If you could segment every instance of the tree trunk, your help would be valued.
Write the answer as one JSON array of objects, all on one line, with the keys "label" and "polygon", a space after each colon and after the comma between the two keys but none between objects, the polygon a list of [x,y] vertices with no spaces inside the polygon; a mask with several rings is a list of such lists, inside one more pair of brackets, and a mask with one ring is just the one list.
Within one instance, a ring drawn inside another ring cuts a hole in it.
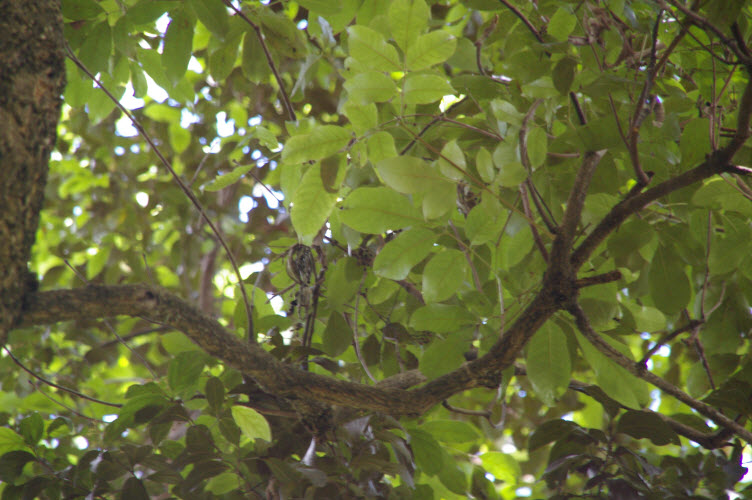
[{"label": "tree trunk", "polygon": [[47,175],[49,157],[55,143],[63,89],[65,85],[64,44],[60,4],[58,0],[5,0],[0,3],[0,343],[5,343],[8,332],[20,314],[24,294],[35,282],[27,271],[27,265],[37,229]]}]

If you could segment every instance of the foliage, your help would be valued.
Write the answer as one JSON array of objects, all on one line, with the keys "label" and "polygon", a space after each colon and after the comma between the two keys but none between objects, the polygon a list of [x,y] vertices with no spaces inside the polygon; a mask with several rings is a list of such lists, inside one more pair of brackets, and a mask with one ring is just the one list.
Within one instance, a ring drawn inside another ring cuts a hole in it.
[{"label": "foliage", "polygon": [[[749,2],[609,1],[306,0],[275,2],[200,0],[63,0],[68,83],[32,264],[42,290],[137,283],[158,285],[189,302],[253,349],[261,349],[312,385],[274,393],[275,375],[282,384],[290,372],[260,374],[257,366],[238,367],[230,350],[220,357],[192,343],[174,327],[179,310],[152,325],[136,313],[111,319],[81,313],[64,322],[12,331],[2,369],[0,472],[2,498],[466,498],[726,498],[730,491],[752,498],[742,479],[752,384],[748,337],[752,329],[752,191],[743,164],[751,164],[752,148],[745,146],[752,109]],[[376,398],[380,393],[413,402],[412,412]],[[115,101],[131,107],[135,129]],[[330,378],[364,385],[325,385]]]}]

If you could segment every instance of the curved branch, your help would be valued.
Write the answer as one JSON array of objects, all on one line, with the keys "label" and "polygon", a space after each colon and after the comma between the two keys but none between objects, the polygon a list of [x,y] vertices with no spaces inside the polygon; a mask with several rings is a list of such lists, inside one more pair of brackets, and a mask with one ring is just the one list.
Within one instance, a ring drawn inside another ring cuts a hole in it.
[{"label": "curved branch", "polygon": [[561,307],[558,295],[544,287],[493,347],[483,356],[418,388],[408,391],[403,389],[423,381],[422,375],[415,373],[406,374],[397,384],[387,380],[372,387],[304,371],[279,361],[258,344],[249,344],[225,328],[215,320],[173,294],[160,288],[142,285],[123,285],[119,286],[89,286],[77,289],[40,292],[30,295],[18,326],[30,326],[84,318],[111,317],[121,315],[136,316],[158,324],[168,325],[182,332],[208,354],[251,377],[267,392],[282,396],[291,396],[302,399],[395,415],[420,415],[454,394],[476,387],[498,387],[501,370],[511,365],[524,345],[552,314]]},{"label": "curved branch", "polygon": [[713,407],[693,398],[669,382],[647,370],[634,361],[625,356],[598,335],[592,327],[585,313],[579,304],[575,303],[568,309],[574,318],[578,328],[591,344],[602,353],[637,377],[642,379],[695,410],[702,415],[710,419],[720,426],[730,430],[749,443],[752,443],[752,433],[740,424],[729,418]]}]

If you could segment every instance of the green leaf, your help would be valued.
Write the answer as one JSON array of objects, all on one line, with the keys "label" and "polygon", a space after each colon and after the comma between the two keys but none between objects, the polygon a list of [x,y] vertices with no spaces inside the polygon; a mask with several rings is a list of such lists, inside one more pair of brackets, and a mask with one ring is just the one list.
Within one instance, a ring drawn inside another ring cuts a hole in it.
[{"label": "green leaf", "polygon": [[752,207],[749,201],[738,192],[736,188],[724,179],[719,177],[715,177],[706,181],[692,196],[692,203],[698,206],[733,211],[741,213],[752,218]]},{"label": "green leaf", "polygon": [[381,71],[399,71],[402,69],[399,61],[399,57],[395,48],[387,43],[383,36],[378,32],[370,28],[360,25],[355,25],[348,28],[348,35],[349,51],[351,56],[366,67]]},{"label": "green leaf", "polygon": [[410,319],[410,327],[420,331],[429,331],[439,333],[445,333],[454,332],[462,326],[472,324],[477,320],[466,308],[454,305],[438,304],[434,303],[422,307],[416,310]]},{"label": "green leaf", "polygon": [[527,136],[527,151],[531,166],[535,168],[539,167],[544,164],[547,154],[547,140],[548,142],[546,131],[540,127],[533,127],[529,132]]},{"label": "green leaf", "polygon": [[434,219],[443,216],[450,210],[456,207],[456,186],[451,182],[441,179],[433,184],[426,192],[423,197],[422,206],[423,215],[426,220]]},{"label": "green leaf", "polygon": [[217,377],[210,377],[205,384],[205,394],[210,407],[214,409],[220,409],[224,401],[225,391],[224,385],[221,379]]},{"label": "green leaf", "polygon": [[406,53],[410,46],[426,28],[430,17],[430,10],[423,0],[394,0],[390,6],[387,16],[393,37],[398,46]]},{"label": "green leaf", "polygon": [[408,69],[412,71],[422,70],[443,62],[450,58],[454,54],[457,45],[457,41],[455,37],[447,31],[443,30],[437,30],[420,36],[406,49],[405,63]]},{"label": "green leaf", "polygon": [[0,427],[0,456],[13,451],[31,451],[25,444],[23,437],[11,429],[6,427]]},{"label": "green leaf", "polygon": [[345,147],[351,139],[351,135],[349,131],[342,127],[331,125],[325,125],[314,128],[311,133],[291,137],[286,143],[282,152],[282,161],[291,164],[319,160],[330,156],[336,153]]},{"label": "green leaf", "polygon": [[452,95],[456,92],[449,84],[446,79],[437,75],[423,74],[408,74],[404,83],[403,94],[404,100],[406,104],[426,104],[440,101],[445,95]]},{"label": "green leaf", "polygon": [[708,118],[696,118],[689,121],[683,128],[680,143],[680,147],[682,163],[690,167],[695,165],[704,159],[705,155],[710,151],[710,138],[709,133],[710,127]]},{"label": "green leaf", "polygon": [[260,144],[269,149],[270,150],[274,150],[280,145],[275,135],[270,130],[265,127],[261,126],[257,126],[254,130],[252,135],[259,140]]},{"label": "green leaf", "polygon": [[533,337],[528,344],[526,356],[527,375],[537,394],[547,406],[554,406],[558,397],[562,395],[569,383],[571,374],[571,362],[566,338],[563,332],[552,321],[548,321]]},{"label": "green leaf", "polygon": [[450,492],[463,496],[467,496],[468,483],[466,475],[461,468],[453,456],[449,454],[445,448],[442,448],[442,453],[440,458],[443,464],[439,476],[440,481]]},{"label": "green leaf", "polygon": [[578,19],[573,15],[568,7],[559,7],[549,21],[547,28],[547,33],[559,41],[566,41],[568,36],[574,29]]},{"label": "green leaf", "polygon": [[96,17],[105,12],[101,5],[93,0],[63,0],[61,3],[62,13],[65,18],[75,21],[80,20],[91,19]]},{"label": "green leaf", "polygon": [[241,68],[244,74],[251,82],[260,83],[264,81],[271,73],[268,62],[258,39],[258,36],[254,30],[250,29],[244,34],[243,43],[243,50],[241,62]]},{"label": "green leaf", "polygon": [[394,280],[402,280],[406,278],[412,268],[426,258],[433,247],[436,237],[432,231],[424,228],[414,228],[402,232],[396,238],[385,245],[374,260],[373,268],[375,275]]},{"label": "green leaf", "polygon": [[496,171],[493,162],[492,156],[488,150],[482,147],[481,146],[476,155],[476,169],[482,181],[491,184],[496,177]]},{"label": "green leaf", "polygon": [[407,198],[393,190],[385,187],[361,187],[352,192],[344,202],[340,216],[340,220],[355,230],[364,233],[382,233],[388,230],[398,230],[423,221],[420,214]]},{"label": "green leaf", "polygon": [[[645,382],[635,377],[624,368],[608,358],[598,350],[578,332],[576,332],[577,339],[584,356],[594,371],[599,386],[609,397],[630,408],[639,408],[649,401],[649,391]],[[615,348],[619,349],[614,342],[609,342]],[[626,352],[621,352],[626,355]]]},{"label": "green leaf", "polygon": [[553,70],[552,79],[555,87],[561,95],[566,95],[571,88],[577,69],[577,61],[571,57],[564,57],[558,61]]},{"label": "green leaf", "polygon": [[372,164],[377,163],[384,159],[397,157],[397,153],[393,135],[385,131],[380,131],[371,135],[367,140],[368,155],[369,159]]},{"label": "green leaf", "polygon": [[454,249],[447,249],[431,258],[424,270],[422,282],[423,297],[427,303],[440,302],[449,298],[463,285],[467,271],[467,261],[465,256],[461,251]]},{"label": "green leaf", "polygon": [[250,408],[244,406],[234,405],[231,410],[233,418],[238,426],[246,437],[252,440],[259,438],[269,442],[272,441],[271,429],[266,419],[258,412]]},{"label": "green leaf", "polygon": [[332,312],[329,316],[326,327],[323,334],[322,349],[326,354],[333,357],[341,355],[348,347],[352,345],[353,339],[353,333],[351,327],[344,318],[341,313],[336,312]]},{"label": "green leaf", "polygon": [[343,6],[342,0],[299,0],[296,2],[310,11],[314,11],[317,13],[326,15],[337,14],[342,10]]},{"label": "green leaf", "polygon": [[470,241],[471,245],[480,245],[492,241],[496,241],[499,237],[501,226],[498,215],[499,213],[498,204],[493,201],[489,201],[489,197],[482,199],[480,203],[471,209],[466,219],[465,228],[466,234]]},{"label": "green leaf", "polygon": [[326,287],[329,306],[333,309],[340,312],[344,312],[346,303],[348,304],[358,289],[362,273],[362,269],[357,263],[355,258],[346,257],[339,260],[332,266],[328,269],[326,277]]},{"label": "green leaf", "polygon": [[464,421],[456,420],[429,420],[421,425],[420,429],[430,434],[438,440],[447,443],[468,443],[473,442],[480,438],[480,434],[474,426]]},{"label": "green leaf", "polygon": [[194,21],[183,9],[179,9],[172,12],[170,22],[165,33],[164,48],[162,56],[162,62],[166,76],[167,76],[174,86],[180,81],[185,74],[192,52],[192,45],[194,26]]},{"label": "green leaf", "polygon": [[[218,2],[213,0],[189,0],[189,2],[199,20],[212,34],[212,35],[220,40],[224,40],[229,30],[228,14],[227,9],[222,2]],[[235,53],[237,53],[237,44],[232,44]]]},{"label": "green leaf", "polygon": [[210,54],[209,61],[209,70],[214,80],[219,81],[224,81],[234,68],[237,57],[239,46],[239,38],[235,37],[230,42],[226,43],[219,47]]},{"label": "green leaf", "polygon": [[124,483],[120,492],[120,499],[125,500],[125,499],[132,500],[148,500],[151,498],[145,486],[141,480],[135,477],[129,477]]},{"label": "green leaf", "polygon": [[153,0],[142,0],[128,8],[124,16],[127,22],[135,26],[150,24],[154,23],[157,19],[177,5],[180,2],[174,1],[162,1],[156,2]]},{"label": "green leaf", "polygon": [[79,51],[78,55],[80,60],[89,71],[96,75],[98,73],[109,73],[109,61],[112,49],[112,37],[111,28],[106,20],[96,24],[91,30]]},{"label": "green leaf", "polygon": [[205,191],[214,192],[223,189],[237,182],[250,170],[255,167],[255,164],[249,164],[247,165],[240,165],[236,167],[231,171],[222,175],[216,177],[209,183],[204,186]]},{"label": "green leaf", "polygon": [[509,454],[501,452],[492,451],[481,454],[480,457],[484,469],[496,478],[505,482],[513,485],[518,483],[522,473],[518,462]]},{"label": "green leaf", "polygon": [[553,442],[560,440],[566,440],[571,433],[576,431],[585,432],[578,424],[567,420],[559,419],[555,419],[544,422],[536,427],[531,434],[528,443],[528,448],[529,452],[533,452],[539,448]]},{"label": "green leaf", "polygon": [[31,446],[35,446],[42,437],[44,430],[44,421],[39,413],[33,412],[21,421],[20,428],[22,434],[25,442]]},{"label": "green leaf", "polygon": [[364,73],[360,73],[345,82],[344,86],[353,101],[359,104],[366,104],[374,102],[386,102],[393,98],[397,93],[397,87],[393,80],[388,76],[380,72],[374,71],[369,71]]},{"label": "green leaf", "polygon": [[675,314],[686,307],[691,297],[691,285],[683,267],[683,263],[671,249],[664,245],[660,245],[653,256],[648,274],[648,284],[653,302],[656,307],[668,315]]},{"label": "green leaf", "polygon": [[336,203],[339,184],[335,188],[335,192],[329,192],[325,187],[322,180],[322,165],[318,163],[309,168],[303,177],[292,198],[291,221],[301,242],[306,245],[311,245],[314,238],[325,223]]},{"label": "green leaf", "polygon": [[510,162],[499,165],[499,170],[498,181],[501,186],[506,187],[517,187],[527,178],[528,173],[520,161]]},{"label": "green leaf", "polygon": [[169,362],[168,377],[168,384],[176,392],[196,387],[199,377],[203,371],[206,360],[206,355],[200,351],[190,351],[180,353],[173,359]]},{"label": "green leaf", "polygon": [[372,103],[364,105],[360,105],[356,104],[349,100],[344,107],[344,113],[352,125],[356,134],[361,135],[371,129],[376,127],[378,123],[378,119],[376,105]]},{"label": "green leaf", "polygon": [[408,194],[423,192],[431,188],[439,181],[443,180],[442,176],[425,161],[423,159],[411,156],[397,156],[379,161],[376,165],[376,169],[386,185],[398,192]]},{"label": "green leaf", "polygon": [[450,179],[456,180],[460,180],[464,178],[466,170],[466,165],[465,156],[462,150],[458,145],[456,140],[452,140],[443,147],[439,161],[440,172]]},{"label": "green leaf", "polygon": [[433,437],[430,433],[419,429],[409,429],[409,443],[415,459],[416,465],[424,472],[429,475],[434,475],[440,472],[443,465],[443,463],[440,459],[443,450],[440,445]]},{"label": "green leaf", "polygon": [[670,444],[680,445],[680,441],[677,435],[671,427],[661,418],[655,413],[651,411],[643,411],[629,410],[620,417],[616,431],[627,434],[637,439],[647,438],[655,444],[659,446]]}]

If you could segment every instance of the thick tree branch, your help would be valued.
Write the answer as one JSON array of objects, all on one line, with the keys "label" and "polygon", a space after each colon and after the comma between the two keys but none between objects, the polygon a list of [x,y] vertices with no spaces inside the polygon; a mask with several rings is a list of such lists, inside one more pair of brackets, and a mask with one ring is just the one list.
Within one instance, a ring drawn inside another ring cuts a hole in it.
[{"label": "thick tree branch", "polygon": [[485,385],[480,379],[489,375],[494,369],[488,368],[478,375],[462,367],[457,371],[466,374],[450,384],[439,383],[445,389],[436,391],[436,384],[410,391],[402,389],[424,381],[422,375],[416,372],[409,372],[398,377],[387,379],[374,386],[348,382],[304,371],[279,361],[260,346],[249,344],[223,327],[216,321],[174,295],[162,289],[139,285],[119,286],[89,286],[77,289],[35,293],[30,296],[20,319],[20,326],[30,326],[84,318],[98,318],[122,315],[135,316],[180,330],[207,353],[256,380],[265,391],[281,396],[286,396],[396,415],[419,415],[453,394],[469,388]]},{"label": "thick tree branch", "polygon": [[578,226],[587,193],[588,186],[598,164],[605,154],[605,150],[594,152],[587,152],[570,191],[562,221],[552,247],[551,256],[551,270],[558,271],[563,271],[568,264],[567,260],[574,240],[574,235]]},{"label": "thick tree branch", "polygon": [[614,206],[608,214],[604,217],[575,250],[571,259],[572,265],[577,269],[586,261],[597,247],[610,233],[614,231],[629,217],[651,203],[666,196],[672,192],[683,188],[734,168],[728,165],[728,153],[718,152],[709,156],[701,165],[667,180],[639,194],[625,199]]}]

